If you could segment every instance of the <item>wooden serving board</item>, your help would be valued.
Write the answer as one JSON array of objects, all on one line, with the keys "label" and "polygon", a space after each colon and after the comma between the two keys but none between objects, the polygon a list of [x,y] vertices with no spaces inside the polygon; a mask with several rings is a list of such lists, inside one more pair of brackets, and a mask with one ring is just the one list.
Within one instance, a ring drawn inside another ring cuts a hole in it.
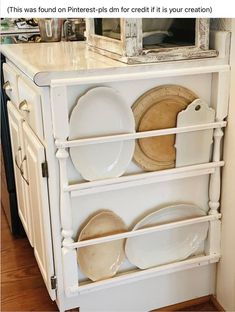
[{"label": "wooden serving board", "polygon": [[[180,133],[176,135],[176,140],[175,144],[176,150],[176,167],[196,164],[205,163],[210,161],[211,149],[211,145],[213,141],[213,128],[208,130],[204,130],[186,133]],[[196,99],[183,111],[178,114],[177,121],[177,127],[181,127],[201,124],[214,122],[215,118],[215,113],[214,109],[210,108],[206,102],[201,99]]]}]

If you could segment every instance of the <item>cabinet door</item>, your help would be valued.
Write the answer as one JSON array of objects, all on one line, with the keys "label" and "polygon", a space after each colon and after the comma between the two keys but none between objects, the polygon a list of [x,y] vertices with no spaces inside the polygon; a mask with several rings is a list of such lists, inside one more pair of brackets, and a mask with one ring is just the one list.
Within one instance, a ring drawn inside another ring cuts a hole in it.
[{"label": "cabinet door", "polygon": [[11,140],[12,151],[14,163],[14,170],[16,187],[18,208],[18,212],[24,228],[30,243],[33,247],[33,238],[31,222],[30,208],[28,202],[28,196],[26,188],[28,183],[24,180],[25,168],[25,163],[24,165],[25,159],[24,148],[22,134],[22,124],[23,120],[22,117],[12,103],[9,100],[7,104],[8,111]]},{"label": "cabinet door", "polygon": [[34,252],[37,262],[51,298],[55,300],[55,291],[51,287],[51,278],[54,274],[54,267],[52,243],[50,215],[48,197],[47,177],[43,177],[42,168],[42,164],[45,163],[45,154],[44,147],[25,121],[23,124],[23,133],[25,150],[26,154],[27,174],[29,194],[29,201],[32,213],[34,241]]}]

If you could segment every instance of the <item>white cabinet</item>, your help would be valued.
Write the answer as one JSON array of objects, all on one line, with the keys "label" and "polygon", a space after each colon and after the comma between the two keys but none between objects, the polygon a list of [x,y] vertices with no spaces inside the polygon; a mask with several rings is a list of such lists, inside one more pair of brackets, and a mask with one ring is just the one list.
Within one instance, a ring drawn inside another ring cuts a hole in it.
[{"label": "white cabinet", "polygon": [[47,176],[47,172],[45,158],[45,152],[44,147],[25,121],[23,124],[23,132],[26,160],[28,185],[29,203],[31,208],[34,246],[34,254],[51,298],[55,300],[55,291],[51,287],[51,278],[54,274],[53,257],[52,251],[51,230],[48,197]]},{"label": "white cabinet", "polygon": [[28,200],[28,187],[26,178],[25,161],[26,159],[24,151],[24,146],[22,132],[22,127],[23,119],[22,117],[10,100],[8,103],[8,111],[11,140],[12,150],[14,162],[14,169],[16,185],[17,196],[18,204],[18,209],[19,215],[31,245],[33,246],[33,236],[32,229],[30,208]]},{"label": "white cabinet", "polygon": [[42,144],[18,111],[13,104],[9,100],[8,105],[9,121],[11,137],[11,141],[14,161],[14,166],[17,194],[19,215],[31,245],[34,247],[34,254],[51,298],[55,300],[55,291],[51,281],[53,281],[54,271],[54,265],[52,248],[51,231],[48,197],[47,176],[47,172],[45,158],[45,150]]}]

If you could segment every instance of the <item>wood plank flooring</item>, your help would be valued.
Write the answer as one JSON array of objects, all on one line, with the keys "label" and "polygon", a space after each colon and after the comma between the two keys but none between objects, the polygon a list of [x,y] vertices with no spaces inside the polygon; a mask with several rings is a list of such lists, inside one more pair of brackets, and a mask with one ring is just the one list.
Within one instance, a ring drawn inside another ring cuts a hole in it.
[{"label": "wood plank flooring", "polygon": [[28,241],[27,238],[14,238],[11,234],[7,224],[6,217],[2,209],[1,210],[1,311],[10,311],[14,312],[23,311],[58,311],[56,304],[52,302],[48,294],[33,254],[33,250]]},{"label": "wood plank flooring", "polygon": [[[52,302],[48,294],[33,254],[33,250],[28,242],[27,238],[14,238],[11,234],[7,223],[6,216],[1,208],[1,289],[1,311],[5,312],[6,311],[18,312],[39,311],[43,312],[50,311],[58,311],[56,304]],[[155,310],[156,311],[223,311],[216,308],[209,297],[201,301],[196,301],[194,300],[188,303],[184,303],[161,309]],[[200,302],[200,304],[195,305],[196,302]]]}]

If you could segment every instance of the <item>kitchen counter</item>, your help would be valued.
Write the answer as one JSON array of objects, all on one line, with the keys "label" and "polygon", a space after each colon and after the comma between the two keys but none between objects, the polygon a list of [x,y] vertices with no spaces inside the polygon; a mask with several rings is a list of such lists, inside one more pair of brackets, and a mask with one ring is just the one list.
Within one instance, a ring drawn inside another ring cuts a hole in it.
[{"label": "kitchen counter", "polygon": [[[82,78],[82,79],[96,76],[99,80],[100,75],[111,76],[115,74],[119,74],[118,80],[127,80],[126,68],[128,67],[128,71],[129,79],[132,79],[131,75],[137,75],[144,78],[154,76],[157,70],[158,75],[163,77],[169,75],[169,70],[172,76],[178,76],[183,74],[202,73],[211,72],[213,66],[218,70],[219,66],[226,66],[227,60],[226,50],[219,51],[219,57],[187,61],[168,62],[145,64],[128,65],[99,54],[90,50],[88,46],[85,42],[58,42],[54,43],[42,43],[28,44],[6,45],[1,45],[1,51],[7,58],[11,62],[22,71],[39,86],[49,86],[53,80],[66,79]],[[226,42],[229,38],[227,34],[221,34]],[[215,43],[215,49],[219,50]]]},{"label": "kitchen counter", "polygon": [[125,66],[125,65],[119,62],[100,55],[91,51],[89,51],[87,45],[83,42],[56,42],[52,43],[41,43],[29,44],[7,45],[1,46],[1,52],[13,63],[25,73],[30,79],[35,81],[39,85],[48,85],[50,80],[54,78],[71,77],[71,74],[75,76],[78,71],[83,72],[88,72],[95,70],[115,68]]}]

